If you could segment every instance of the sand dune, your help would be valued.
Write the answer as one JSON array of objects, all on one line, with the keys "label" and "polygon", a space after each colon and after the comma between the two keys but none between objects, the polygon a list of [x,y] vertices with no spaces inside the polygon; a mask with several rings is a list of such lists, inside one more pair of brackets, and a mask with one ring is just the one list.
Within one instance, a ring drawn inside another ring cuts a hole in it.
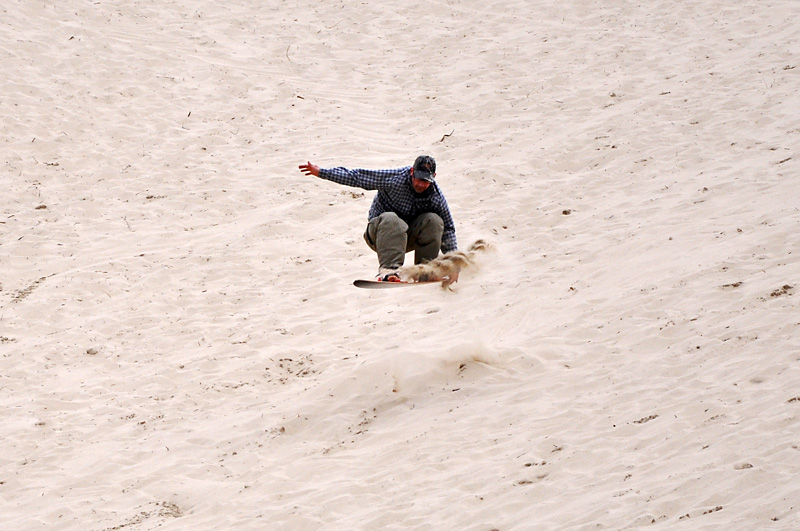
[{"label": "sand dune", "polygon": [[[615,2],[281,2],[10,2],[0,8],[0,174],[4,190],[0,204],[0,529],[499,529],[797,529],[800,525],[800,389],[800,258],[800,153],[800,5],[789,0]],[[377,262],[361,238],[372,193],[302,176],[297,164],[379,168],[409,165],[420,152],[435,156],[462,246],[483,238],[490,246],[448,291],[434,286],[377,292],[354,289],[351,280],[376,274]]]}]

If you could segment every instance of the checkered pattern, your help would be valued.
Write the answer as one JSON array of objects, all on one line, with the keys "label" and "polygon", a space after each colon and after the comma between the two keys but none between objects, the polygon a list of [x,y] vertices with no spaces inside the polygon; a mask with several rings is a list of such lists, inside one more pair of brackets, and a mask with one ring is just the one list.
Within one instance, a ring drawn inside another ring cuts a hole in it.
[{"label": "checkered pattern", "polygon": [[443,253],[458,249],[454,223],[446,200],[436,182],[432,182],[424,194],[416,194],[411,184],[411,166],[397,169],[377,170],[337,168],[320,169],[320,178],[344,185],[370,190],[378,190],[369,211],[369,220],[385,212],[394,212],[408,224],[421,214],[431,212],[440,216],[444,223],[444,229],[441,248]]}]

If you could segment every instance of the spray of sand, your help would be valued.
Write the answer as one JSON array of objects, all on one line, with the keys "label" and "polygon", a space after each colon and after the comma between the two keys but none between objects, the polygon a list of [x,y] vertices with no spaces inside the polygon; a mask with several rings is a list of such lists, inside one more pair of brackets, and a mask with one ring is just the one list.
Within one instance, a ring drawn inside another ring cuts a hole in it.
[{"label": "spray of sand", "polygon": [[474,265],[477,255],[489,249],[490,245],[480,238],[468,247],[467,251],[453,251],[426,263],[400,268],[399,272],[402,280],[409,282],[442,281],[445,288],[456,281],[461,271]]}]

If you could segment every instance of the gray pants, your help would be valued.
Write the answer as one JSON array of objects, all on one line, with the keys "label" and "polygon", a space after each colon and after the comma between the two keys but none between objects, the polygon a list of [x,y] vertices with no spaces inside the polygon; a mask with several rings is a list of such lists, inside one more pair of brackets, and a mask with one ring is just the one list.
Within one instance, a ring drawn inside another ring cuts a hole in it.
[{"label": "gray pants", "polygon": [[437,257],[440,249],[444,226],[442,219],[435,213],[425,213],[414,219],[410,225],[406,224],[398,215],[392,212],[387,212],[370,220],[364,235],[365,240],[371,249],[378,254],[379,265],[380,269],[395,269],[403,266],[406,252],[415,251],[415,264],[431,260]]}]

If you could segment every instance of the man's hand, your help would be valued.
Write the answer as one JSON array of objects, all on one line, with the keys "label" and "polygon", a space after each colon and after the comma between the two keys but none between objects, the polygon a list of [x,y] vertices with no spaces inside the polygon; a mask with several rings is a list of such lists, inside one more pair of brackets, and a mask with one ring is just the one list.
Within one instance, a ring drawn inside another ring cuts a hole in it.
[{"label": "man's hand", "polygon": [[306,163],[299,166],[299,169],[306,175],[311,175],[317,177],[319,177],[320,168],[317,166],[309,162]]}]

